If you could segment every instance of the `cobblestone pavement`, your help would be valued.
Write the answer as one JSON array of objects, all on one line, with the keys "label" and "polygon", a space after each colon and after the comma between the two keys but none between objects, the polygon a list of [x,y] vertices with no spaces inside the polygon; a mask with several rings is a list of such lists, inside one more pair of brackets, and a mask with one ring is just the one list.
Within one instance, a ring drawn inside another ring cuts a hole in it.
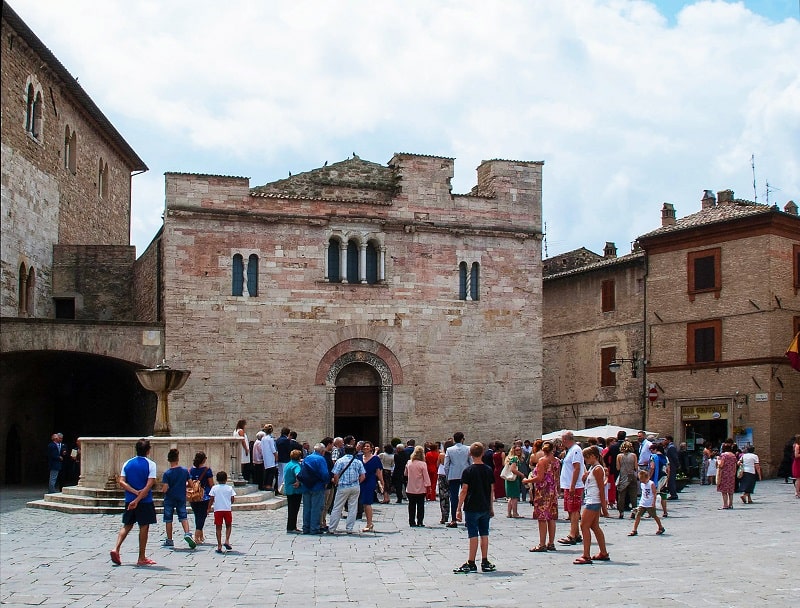
[{"label": "cobblestone pavement", "polygon": [[[108,557],[121,521],[117,515],[74,515],[24,508],[25,502],[41,496],[42,489],[0,490],[0,603],[10,606],[171,606],[346,607],[473,607],[613,605],[628,606],[788,606],[800,597],[798,537],[800,506],[791,486],[778,479],[759,483],[754,504],[745,506],[736,495],[734,510],[720,512],[721,499],[712,486],[691,485],[670,503],[665,536],[655,536],[655,523],[644,519],[636,538],[628,538],[631,520],[602,519],[612,561],[583,566],[572,565],[581,549],[560,546],[556,552],[531,553],[527,550],[538,542],[536,522],[530,519],[530,504],[519,507],[524,519],[507,519],[505,502],[497,501],[490,537],[490,557],[497,566],[496,573],[453,574],[451,570],[465,561],[467,537],[464,527],[454,530],[441,527],[438,503],[426,503],[426,528],[408,528],[406,505],[376,505],[375,534],[307,536],[285,534],[286,510],[235,513],[231,552],[219,556],[212,545],[163,549],[163,523],[151,528],[148,554],[158,565],[136,568],[136,531],[123,544],[122,567],[113,566]],[[558,537],[565,535],[569,526],[563,520],[558,523]],[[213,525],[205,535],[213,537]]]}]

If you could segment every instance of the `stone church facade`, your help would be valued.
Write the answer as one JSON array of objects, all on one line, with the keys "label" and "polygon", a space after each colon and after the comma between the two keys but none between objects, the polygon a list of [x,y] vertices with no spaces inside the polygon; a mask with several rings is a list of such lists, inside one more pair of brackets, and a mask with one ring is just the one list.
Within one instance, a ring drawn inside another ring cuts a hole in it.
[{"label": "stone church facade", "polygon": [[187,385],[170,399],[173,427],[178,434],[229,433],[238,418],[248,419],[252,435],[264,422],[296,428],[307,438],[349,433],[384,443],[393,437],[441,440],[462,429],[469,439],[487,440],[540,434],[542,358],[541,329],[541,162],[486,160],[477,169],[477,185],[466,195],[452,194],[453,158],[396,153],[386,166],[353,158],[253,189],[247,178],[175,173],[166,174],[166,209],[163,232],[150,246],[163,250],[163,300],[167,359],[172,366],[193,370]]}]

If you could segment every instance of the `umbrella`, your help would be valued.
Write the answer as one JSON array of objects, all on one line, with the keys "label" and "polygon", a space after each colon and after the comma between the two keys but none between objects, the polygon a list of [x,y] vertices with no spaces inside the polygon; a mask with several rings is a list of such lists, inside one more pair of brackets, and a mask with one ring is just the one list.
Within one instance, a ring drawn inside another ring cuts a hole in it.
[{"label": "umbrella", "polygon": [[567,432],[572,432],[573,434],[577,434],[577,431],[573,431],[568,429],[564,429],[555,431],[542,435],[542,440],[550,441],[561,438],[562,435]]},{"label": "umbrella", "polygon": [[[625,431],[628,437],[634,436],[642,429],[631,428],[613,425],[604,425],[580,430],[573,431],[573,434],[577,437],[587,438],[590,437],[601,437],[605,438],[610,437],[616,437],[619,431]],[[657,436],[657,432],[645,431],[646,436]]]}]

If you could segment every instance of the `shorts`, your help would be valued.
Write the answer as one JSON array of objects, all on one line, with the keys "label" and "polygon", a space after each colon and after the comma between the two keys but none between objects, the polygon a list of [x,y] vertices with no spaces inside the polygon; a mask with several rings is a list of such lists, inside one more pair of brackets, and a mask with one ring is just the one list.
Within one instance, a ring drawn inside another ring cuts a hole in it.
[{"label": "shorts", "polygon": [[465,523],[468,533],[468,537],[472,538],[480,536],[489,536],[489,525],[491,516],[489,511],[483,512],[470,512],[468,511],[464,513],[465,519]]},{"label": "shorts", "polygon": [[135,509],[129,510],[127,506],[131,503],[126,503],[122,519],[124,526],[131,526],[135,523],[141,527],[157,523],[157,519],[154,502],[140,502]]},{"label": "shorts", "polygon": [[585,509],[589,511],[598,512],[601,510],[601,504],[597,503],[598,504],[588,504],[584,505]]},{"label": "shorts", "polygon": [[232,525],[232,511],[214,511],[214,522],[215,526],[222,526],[223,522],[228,526]]},{"label": "shorts", "polygon": [[163,522],[170,523],[173,521],[173,512],[177,512],[179,523],[187,519],[187,513],[186,502],[185,500],[179,501],[165,497],[163,503]]},{"label": "shorts", "polygon": [[583,488],[577,488],[571,491],[568,489],[564,489],[564,509],[567,513],[580,512],[583,498]]},{"label": "shorts", "polygon": [[657,517],[656,507],[654,506],[649,507],[639,506],[637,515],[643,516],[644,514],[648,514],[652,517]]}]

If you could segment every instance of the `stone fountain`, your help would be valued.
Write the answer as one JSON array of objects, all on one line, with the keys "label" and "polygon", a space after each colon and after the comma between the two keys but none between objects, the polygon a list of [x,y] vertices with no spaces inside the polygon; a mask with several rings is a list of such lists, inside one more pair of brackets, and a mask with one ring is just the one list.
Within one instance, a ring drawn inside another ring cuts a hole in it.
[{"label": "stone fountain", "polygon": [[162,363],[154,368],[137,370],[136,375],[141,385],[146,389],[157,393],[158,399],[154,431],[154,437],[167,437],[171,435],[168,401],[169,392],[182,388],[190,375],[191,371],[173,369],[162,359]]}]

